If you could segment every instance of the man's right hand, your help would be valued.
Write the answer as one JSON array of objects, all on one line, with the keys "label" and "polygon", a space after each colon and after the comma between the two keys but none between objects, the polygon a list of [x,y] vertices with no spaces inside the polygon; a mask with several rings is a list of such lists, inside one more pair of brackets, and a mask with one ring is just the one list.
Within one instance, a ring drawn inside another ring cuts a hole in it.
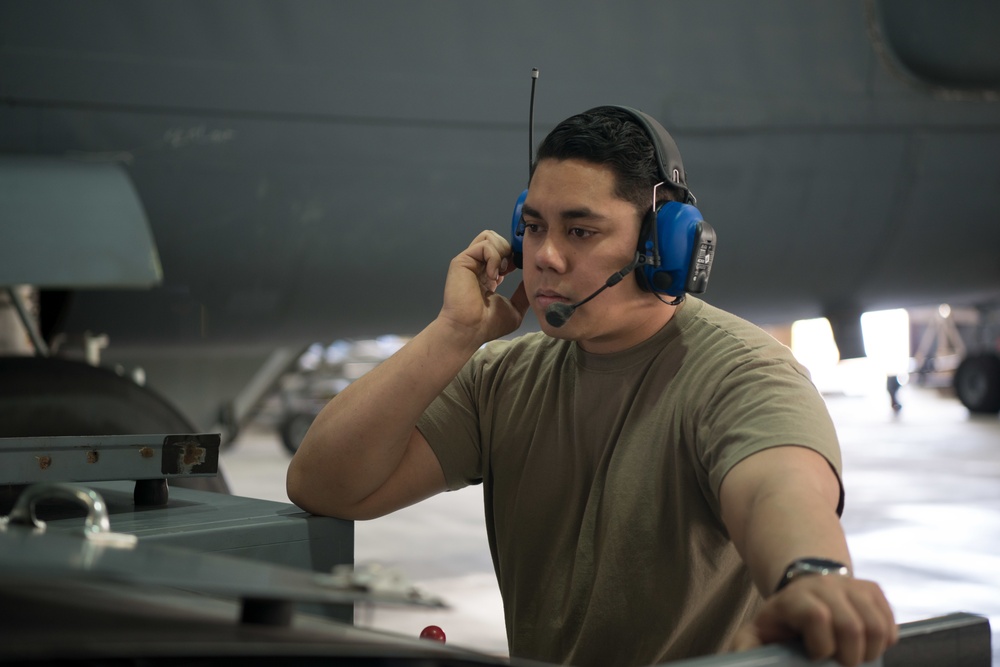
[{"label": "man's right hand", "polygon": [[414,424],[482,344],[512,332],[520,325],[529,303],[522,284],[509,300],[495,293],[504,276],[514,270],[509,242],[494,231],[479,234],[469,247],[451,261],[445,288],[444,303],[440,315],[400,350],[335,396],[317,417],[290,464],[286,483],[289,498],[306,511],[352,519],[365,519],[380,516],[447,489],[440,462]]},{"label": "man's right hand", "polygon": [[479,345],[510,333],[520,326],[529,305],[522,282],[510,299],[495,293],[505,276],[515,270],[511,257],[511,247],[509,241],[494,231],[487,230],[479,234],[466,249],[452,260],[448,272],[444,294],[444,303],[438,318],[465,332]]}]

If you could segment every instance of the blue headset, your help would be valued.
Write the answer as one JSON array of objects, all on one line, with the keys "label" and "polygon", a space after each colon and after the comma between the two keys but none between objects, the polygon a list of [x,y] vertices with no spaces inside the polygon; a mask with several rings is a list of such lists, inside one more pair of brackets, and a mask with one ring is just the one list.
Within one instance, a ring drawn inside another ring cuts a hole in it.
[{"label": "blue headset", "polygon": [[[627,107],[613,107],[628,113],[644,130],[654,147],[659,176],[663,184],[683,193],[685,202],[669,201],[662,204],[645,219],[637,250],[640,256],[640,264],[635,270],[638,283],[643,290],[679,298],[686,293],[700,294],[706,290],[716,249],[716,233],[695,206],[696,200],[686,184],[686,177],[679,151],[672,137],[655,119],[640,111]],[[529,190],[524,190],[518,198],[513,211],[511,242],[515,266],[523,269],[523,238],[525,227],[521,211]]]}]

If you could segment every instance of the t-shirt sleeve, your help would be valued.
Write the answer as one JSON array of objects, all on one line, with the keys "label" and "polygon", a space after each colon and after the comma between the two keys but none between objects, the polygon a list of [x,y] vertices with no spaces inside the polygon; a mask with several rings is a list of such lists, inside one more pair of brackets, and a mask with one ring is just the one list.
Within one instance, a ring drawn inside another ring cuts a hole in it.
[{"label": "t-shirt sleeve", "polygon": [[[788,353],[779,352],[773,355],[753,355],[733,368],[714,388],[698,423],[699,456],[707,473],[713,500],[719,512],[718,499],[722,481],[735,465],[749,456],[772,447],[791,445],[812,449],[825,457],[840,481],[842,464],[839,444],[834,426],[822,397],[811,381],[806,370]],[[843,483],[838,512],[843,509]]]},{"label": "t-shirt sleeve", "polygon": [[417,422],[417,427],[438,458],[445,476],[448,489],[455,490],[482,482],[481,439],[479,412],[477,401],[477,376],[478,354],[467,363],[456,377],[431,404]]}]

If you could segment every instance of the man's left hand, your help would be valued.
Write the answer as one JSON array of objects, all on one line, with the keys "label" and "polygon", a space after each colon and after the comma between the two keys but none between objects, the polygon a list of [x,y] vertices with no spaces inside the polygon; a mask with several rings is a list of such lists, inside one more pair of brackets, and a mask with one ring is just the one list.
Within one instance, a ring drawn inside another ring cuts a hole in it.
[{"label": "man's left hand", "polygon": [[842,576],[802,576],[769,597],[756,617],[741,628],[730,643],[730,650],[746,650],[766,644],[801,638],[809,657],[815,660],[832,658],[849,667],[877,659],[889,647],[898,642],[898,631],[891,608],[880,587],[873,582]]}]

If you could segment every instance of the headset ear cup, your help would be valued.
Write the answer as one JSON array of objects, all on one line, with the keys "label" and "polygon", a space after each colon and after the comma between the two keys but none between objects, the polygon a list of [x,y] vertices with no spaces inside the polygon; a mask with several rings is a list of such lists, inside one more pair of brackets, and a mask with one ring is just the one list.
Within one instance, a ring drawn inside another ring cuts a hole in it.
[{"label": "headset ear cup", "polygon": [[653,282],[654,292],[670,294],[670,288],[674,282],[673,278],[669,272],[663,271],[658,271],[653,277]]},{"label": "headset ear cup", "polygon": [[512,259],[515,266],[521,270],[523,267],[523,238],[525,230],[522,215],[523,206],[529,190],[525,189],[517,199],[513,212],[511,227],[511,235],[510,239],[512,250]]},{"label": "headset ear cup", "polygon": [[[706,235],[712,228],[704,221],[700,212],[694,206],[673,201],[665,202],[657,211],[654,226],[646,241],[648,262],[641,268],[644,279],[643,288],[656,293],[678,297],[689,291],[688,284],[692,269],[700,267],[698,275],[704,274],[704,279],[698,283],[697,293],[703,292],[714,250],[714,232],[708,240]],[[708,266],[704,266],[707,257]]]}]

